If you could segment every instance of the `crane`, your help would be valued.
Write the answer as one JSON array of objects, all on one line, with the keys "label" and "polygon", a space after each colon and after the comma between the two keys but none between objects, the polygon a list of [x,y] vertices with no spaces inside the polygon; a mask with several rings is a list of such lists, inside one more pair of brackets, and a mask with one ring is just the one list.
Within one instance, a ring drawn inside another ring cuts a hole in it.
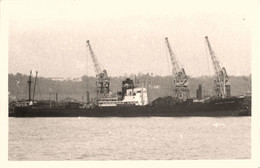
[{"label": "crane", "polygon": [[97,94],[97,98],[99,99],[108,96],[110,90],[109,89],[110,84],[110,80],[109,78],[106,70],[101,68],[101,67],[98,61],[90,44],[89,40],[87,40],[87,46],[89,49],[93,63],[94,63],[94,67],[96,74],[96,78]]},{"label": "crane", "polygon": [[175,55],[172,50],[169,42],[167,36],[165,39],[167,47],[169,51],[170,56],[172,65],[172,74],[174,81],[173,79],[174,87],[174,97],[180,100],[186,101],[189,97],[189,90],[187,84],[188,86],[188,78],[183,67],[181,67],[181,66]]},{"label": "crane", "polygon": [[223,98],[230,97],[230,89],[229,78],[226,71],[225,67],[221,66],[219,61],[214,52],[209,41],[208,37],[206,36],[205,35],[206,42],[208,47],[212,62],[214,68],[215,74],[216,77],[214,81],[215,87],[215,91],[217,98]]}]

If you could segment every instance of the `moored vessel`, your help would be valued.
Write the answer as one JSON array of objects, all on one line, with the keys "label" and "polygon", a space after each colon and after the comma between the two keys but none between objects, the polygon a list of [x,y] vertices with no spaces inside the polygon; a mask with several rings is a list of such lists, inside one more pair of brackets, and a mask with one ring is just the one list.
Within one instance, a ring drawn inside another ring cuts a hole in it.
[{"label": "moored vessel", "polygon": [[32,101],[27,100],[25,101],[17,102],[13,108],[13,113],[9,116],[20,117],[189,117],[193,116],[210,117],[240,116],[251,116],[251,110],[248,110],[251,100],[250,102],[242,96],[238,97],[233,97],[222,99],[214,98],[214,97],[203,99],[188,99],[185,101],[181,101],[170,96],[166,97],[160,97],[148,104],[147,92],[146,88],[135,88],[132,80],[128,79],[122,82],[122,92],[118,93],[118,97],[100,99],[97,103],[91,106],[87,106],[81,102],[71,101],[67,102],[61,101],[52,101],[48,100]]}]

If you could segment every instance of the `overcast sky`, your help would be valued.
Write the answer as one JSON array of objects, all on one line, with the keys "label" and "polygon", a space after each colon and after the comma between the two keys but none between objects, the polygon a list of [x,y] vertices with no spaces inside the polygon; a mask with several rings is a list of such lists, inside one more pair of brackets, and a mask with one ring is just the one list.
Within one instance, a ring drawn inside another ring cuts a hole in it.
[{"label": "overcast sky", "polygon": [[182,1],[178,2],[161,0],[155,1],[121,1],[117,0],[101,1],[75,1],[58,1],[48,3],[44,1],[40,2],[12,1],[8,3],[9,21],[9,51],[8,64],[9,73],[18,73],[28,74],[31,69],[38,70],[40,76],[49,77],[80,77],[87,74],[94,76],[94,67],[91,61],[90,54],[86,47],[86,40],[90,40],[93,49],[100,63],[110,76],[115,76],[127,74],[150,73],[157,75],[171,75],[171,65],[168,51],[166,47],[164,38],[167,36],[174,52],[185,69],[187,74],[191,76],[213,75],[214,71],[205,41],[205,36],[208,36],[214,51],[229,75],[249,75],[251,71],[251,46],[249,10],[249,5],[240,1],[229,1],[230,3],[223,1]]}]

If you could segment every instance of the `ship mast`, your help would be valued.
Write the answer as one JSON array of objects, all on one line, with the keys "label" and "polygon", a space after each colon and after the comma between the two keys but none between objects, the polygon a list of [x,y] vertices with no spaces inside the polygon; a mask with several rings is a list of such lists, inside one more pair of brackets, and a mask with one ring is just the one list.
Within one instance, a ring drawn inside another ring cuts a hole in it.
[{"label": "ship mast", "polygon": [[30,71],[30,74],[28,82],[29,88],[29,101],[31,101],[31,89],[32,79],[31,81],[32,75],[32,71]]},{"label": "ship mast", "polygon": [[167,47],[169,51],[170,56],[172,65],[172,74],[174,81],[173,79],[174,87],[174,97],[180,100],[186,101],[189,97],[189,90],[187,86],[188,81],[187,80],[188,77],[187,76],[183,67],[182,68],[180,64],[177,59],[177,58],[173,52],[167,37],[166,36],[165,40]]},{"label": "ship mast", "polygon": [[216,77],[214,81],[215,87],[215,91],[217,98],[223,98],[230,97],[230,84],[228,83],[229,79],[229,78],[226,71],[225,67],[222,66],[221,68],[220,63],[213,50],[207,36],[205,37],[206,41],[209,51],[211,58],[215,73],[215,77]]},{"label": "ship mast", "polygon": [[89,49],[93,63],[94,63],[94,67],[96,74],[96,80],[97,94],[97,98],[100,99],[100,98],[108,96],[109,92],[110,79],[109,78],[106,70],[101,68],[101,67],[98,61],[90,44],[89,40],[87,40],[87,46]]}]

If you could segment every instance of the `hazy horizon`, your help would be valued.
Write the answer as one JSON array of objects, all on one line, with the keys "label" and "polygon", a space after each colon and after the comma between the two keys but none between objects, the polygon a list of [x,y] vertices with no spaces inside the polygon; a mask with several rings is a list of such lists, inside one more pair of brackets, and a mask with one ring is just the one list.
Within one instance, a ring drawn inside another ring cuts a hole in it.
[{"label": "hazy horizon", "polygon": [[164,37],[168,37],[173,50],[181,64],[185,68],[187,75],[193,77],[215,75],[204,37],[208,36],[215,54],[226,69],[229,76],[247,76],[251,74],[251,51],[250,20],[248,16],[247,5],[238,1],[235,6],[219,2],[211,2],[191,3],[188,7],[186,2],[166,1],[149,2],[149,6],[145,3],[138,3],[138,1],[124,2],[114,0],[109,2],[101,2],[70,1],[53,3],[35,2],[26,3],[14,1],[9,3],[10,7],[9,14],[9,54],[8,73],[17,73],[28,74],[31,69],[39,71],[39,75],[45,77],[52,77],[77,78],[85,75],[95,76],[94,67],[91,61],[90,54],[86,46],[86,40],[90,40],[91,45],[100,63],[107,71],[109,76],[122,76],[126,74],[151,73],[162,76],[171,76],[171,64]]},{"label": "hazy horizon", "polygon": [[[85,75],[74,77],[55,76],[51,77],[46,76],[42,76],[38,71],[37,77],[50,78],[58,78],[69,79],[73,79],[80,78],[85,76],[92,78],[96,78],[96,76],[92,75],[87,76],[88,75]],[[143,75],[144,76],[148,74],[146,73],[147,74],[143,73],[140,72],[136,74],[131,73],[133,74],[126,74],[115,76],[108,76],[113,78],[122,77],[131,77],[136,75],[137,76],[141,76]],[[188,78],[200,78],[207,77],[212,78],[210,77],[214,78],[216,76],[212,75],[208,75],[194,76],[189,76],[188,74]],[[153,74],[149,73],[150,76],[157,77],[155,76],[164,77],[172,77],[172,74],[160,75]],[[251,77],[252,74],[248,74],[250,75],[229,75],[229,77]],[[30,72],[30,70],[28,73],[24,74],[19,72],[13,73],[8,73],[8,75],[17,75],[19,73],[23,75],[29,76]],[[36,75],[36,71],[32,71],[32,77],[35,77]]]}]

